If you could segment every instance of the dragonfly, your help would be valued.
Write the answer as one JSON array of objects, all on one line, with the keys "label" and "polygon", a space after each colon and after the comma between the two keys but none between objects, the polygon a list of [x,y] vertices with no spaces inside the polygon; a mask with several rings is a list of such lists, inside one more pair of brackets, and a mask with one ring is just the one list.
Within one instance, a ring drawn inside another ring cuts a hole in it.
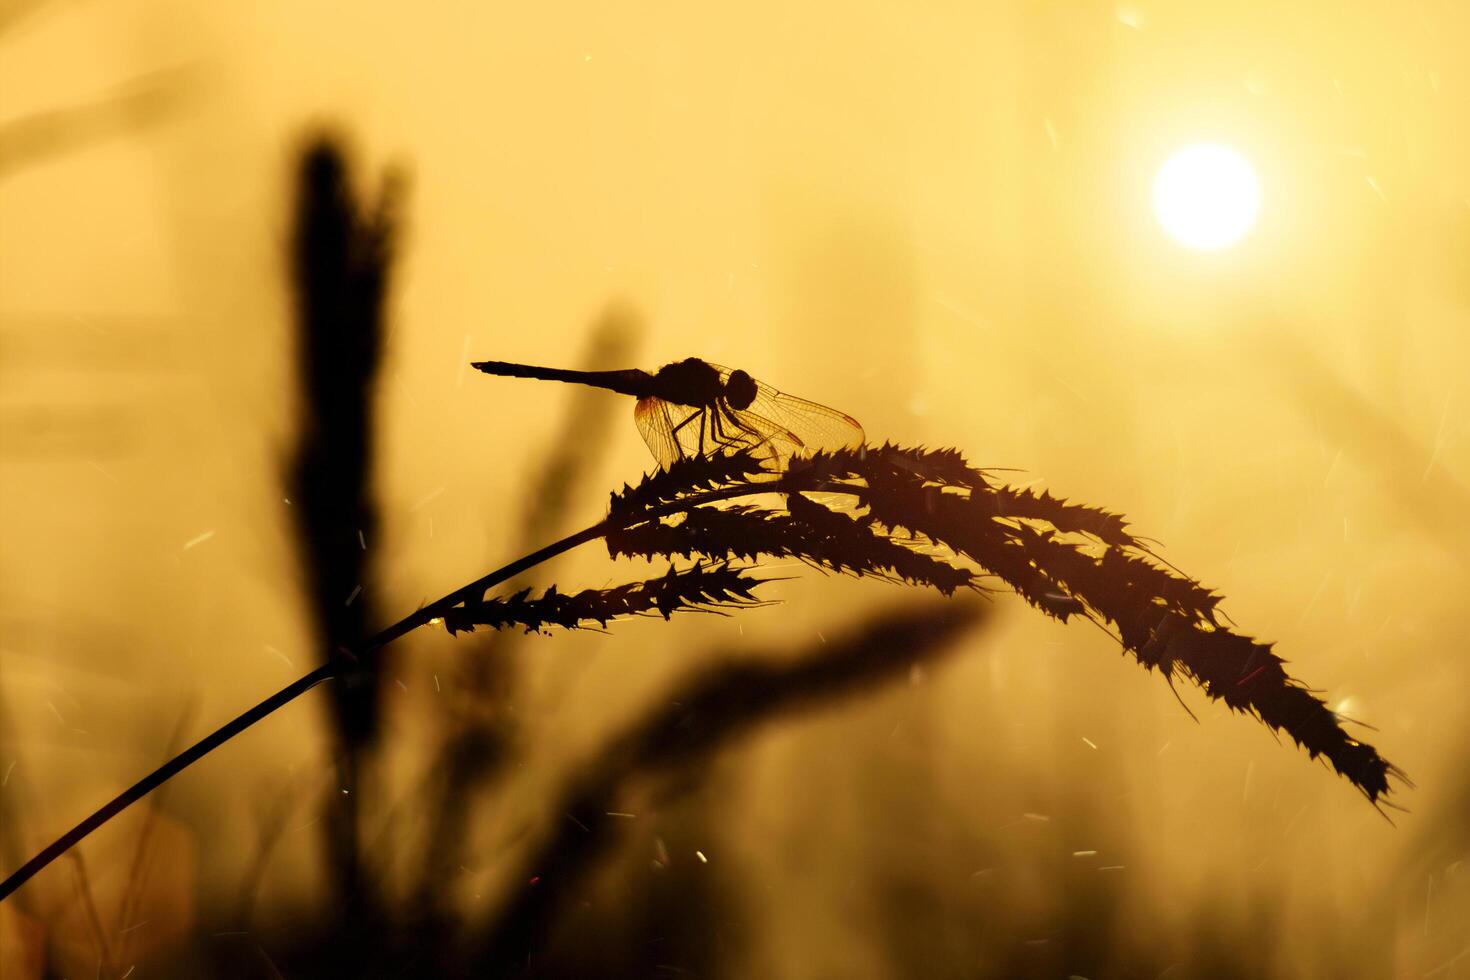
[{"label": "dragonfly", "polygon": [[576,383],[635,397],[634,421],[650,451],[664,469],[682,459],[746,451],[781,465],[792,455],[860,446],[865,441],[862,426],[850,416],[820,404],[781,392],[739,369],[734,370],[693,357],[665,365],[653,373],[636,369],[604,371],[565,370],[498,361],[472,362],[471,366],[490,375]]}]

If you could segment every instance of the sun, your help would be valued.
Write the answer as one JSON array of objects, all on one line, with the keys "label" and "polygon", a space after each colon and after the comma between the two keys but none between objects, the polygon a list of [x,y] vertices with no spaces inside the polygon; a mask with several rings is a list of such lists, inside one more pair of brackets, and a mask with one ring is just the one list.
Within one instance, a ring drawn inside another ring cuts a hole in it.
[{"label": "sun", "polygon": [[1250,163],[1237,151],[1220,144],[1196,144],[1178,150],[1161,166],[1155,179],[1153,197],[1154,210],[1161,225],[1172,237],[1187,247],[1204,251],[1223,249],[1240,241],[1253,228],[1259,209],[1259,183]]}]

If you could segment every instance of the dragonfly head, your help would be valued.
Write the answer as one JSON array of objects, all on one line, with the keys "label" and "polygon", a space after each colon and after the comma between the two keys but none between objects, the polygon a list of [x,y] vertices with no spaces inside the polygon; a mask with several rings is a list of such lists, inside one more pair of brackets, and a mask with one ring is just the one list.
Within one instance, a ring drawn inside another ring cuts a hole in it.
[{"label": "dragonfly head", "polygon": [[753,401],[757,393],[757,387],[755,381],[747,372],[738,369],[731,372],[725,382],[723,396],[728,405],[734,410],[742,410],[748,407]]}]

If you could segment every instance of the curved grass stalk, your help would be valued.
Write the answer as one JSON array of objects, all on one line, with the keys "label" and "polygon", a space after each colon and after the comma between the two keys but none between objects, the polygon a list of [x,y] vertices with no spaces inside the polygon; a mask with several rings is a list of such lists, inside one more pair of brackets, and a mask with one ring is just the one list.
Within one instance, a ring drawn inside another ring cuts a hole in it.
[{"label": "curved grass stalk", "polygon": [[[5,899],[35,875],[130,806],[209,753],[319,685],[351,671],[362,660],[418,628],[442,618],[447,611],[468,600],[480,598],[485,591],[574,548],[599,539],[616,526],[610,518],[583,529],[497,569],[419,609],[371,637],[359,651],[341,650],[332,660],[316,668],[195,742],[137,781],[51,843],[0,883],[0,901]],[[659,506],[638,517],[643,520],[680,513],[708,503],[737,497],[772,492],[770,482],[725,487]]]},{"label": "curved grass stalk", "polygon": [[[1408,780],[1372,746],[1349,736],[1327,703],[1289,674],[1271,647],[1220,623],[1219,595],[1156,557],[1143,539],[1129,533],[1121,515],[999,485],[952,450],[909,449],[885,444],[791,459],[776,470],[748,453],[683,460],[611,495],[608,518],[510,563],[429,604],[284,688],[173,757],[63,835],[0,884],[0,900],[134,802],[219,746],[321,683],[346,674],[396,639],[439,618],[452,628],[561,625],[565,628],[642,612],[756,604],[749,591],[760,580],[743,578],[728,562],[795,559],[819,569],[934,588],[947,596],[961,588],[981,591],[980,574],[996,577],[1043,613],[1064,621],[1075,614],[1104,627],[1141,665],[1171,680],[1177,673],[1194,681],[1210,697],[1291,737],[1314,758],[1323,757],[1375,805],[1384,803],[1393,782]],[[697,557],[714,563],[643,583],[566,594],[553,589],[532,600],[528,592],[487,602],[485,591],[573,548],[603,538],[611,553],[651,558]],[[852,498],[857,509],[843,514],[812,499],[825,493]],[[764,496],[783,503],[708,508],[718,502]]]}]

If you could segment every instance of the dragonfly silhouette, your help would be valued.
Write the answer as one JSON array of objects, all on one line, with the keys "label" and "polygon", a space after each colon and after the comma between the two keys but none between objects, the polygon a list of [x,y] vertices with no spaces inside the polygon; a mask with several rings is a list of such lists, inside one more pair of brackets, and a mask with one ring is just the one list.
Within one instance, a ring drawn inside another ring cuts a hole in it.
[{"label": "dragonfly silhouette", "polygon": [[834,409],[778,391],[747,374],[692,357],[666,365],[653,374],[642,370],[590,371],[566,370],[495,361],[472,362],[473,367],[488,374],[582,384],[636,397],[635,423],[653,455],[665,469],[678,459],[747,450],[779,462],[796,453],[860,446],[864,438],[862,426],[851,417]]}]

